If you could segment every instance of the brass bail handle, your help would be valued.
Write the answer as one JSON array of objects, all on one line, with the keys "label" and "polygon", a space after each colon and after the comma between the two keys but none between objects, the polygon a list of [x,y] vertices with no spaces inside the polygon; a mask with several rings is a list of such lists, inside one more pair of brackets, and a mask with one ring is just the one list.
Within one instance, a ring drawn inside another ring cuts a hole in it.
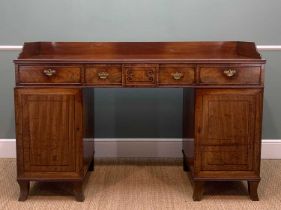
[{"label": "brass bail handle", "polygon": [[174,80],[179,80],[183,77],[183,73],[179,72],[174,72],[176,73],[171,73],[171,77],[172,76]]},{"label": "brass bail handle", "polygon": [[50,77],[54,75],[55,73],[56,75],[56,70],[52,69],[46,69],[42,71],[44,72],[43,73],[47,76]]},{"label": "brass bail handle", "polygon": [[99,78],[104,80],[108,78],[109,74],[108,72],[99,72],[98,75]]},{"label": "brass bail handle", "polygon": [[226,69],[225,71],[224,69],[224,73],[227,77],[231,77],[235,76],[236,72],[237,73],[235,69]]}]

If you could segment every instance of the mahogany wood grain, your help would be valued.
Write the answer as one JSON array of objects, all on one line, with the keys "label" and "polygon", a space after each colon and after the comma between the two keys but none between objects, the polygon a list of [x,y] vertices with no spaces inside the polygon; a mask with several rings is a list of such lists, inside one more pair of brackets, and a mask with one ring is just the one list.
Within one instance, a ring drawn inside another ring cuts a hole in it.
[{"label": "mahogany wood grain", "polygon": [[[196,91],[196,122],[195,127],[197,147],[195,170],[197,177],[200,177],[201,171],[208,172],[219,171],[223,172],[219,176],[223,177],[230,171],[251,171],[255,173],[257,180],[259,177],[259,172],[257,168],[258,163],[256,163],[257,159],[253,158],[259,155],[254,153],[255,151],[255,147],[260,147],[260,136],[256,136],[254,132],[259,125],[261,121],[259,114],[261,101],[261,89],[209,89],[207,90],[201,89]],[[214,176],[218,179],[218,173]]]},{"label": "mahogany wood grain", "polygon": [[[218,65],[214,66],[210,65],[206,65],[204,66],[199,66],[199,83],[203,84],[216,85],[222,85],[226,84],[231,85],[239,85],[243,84],[248,85],[256,85],[261,84],[261,66],[257,66],[251,65],[253,66],[223,65]],[[231,76],[226,76],[228,75],[224,72],[229,70],[229,71],[233,70],[235,75]]]},{"label": "mahogany wood grain", "polygon": [[16,117],[17,137],[17,160],[18,180],[21,190],[20,201],[27,197],[27,181],[34,180],[65,181],[72,180],[81,181],[85,175],[85,167],[88,169],[93,158],[93,149],[91,149],[93,142],[86,148],[91,152],[84,159],[83,154],[83,142],[82,142],[85,125],[82,121],[83,119],[82,93],[80,89],[67,88],[15,88]]},{"label": "mahogany wood grain", "polygon": [[251,145],[239,145],[235,146],[202,146],[200,150],[200,159],[201,161],[200,170],[205,171],[224,171],[224,173],[228,173],[225,171],[239,171],[252,170],[253,159],[252,158],[253,154],[253,150]]},{"label": "mahogany wood grain", "polygon": [[25,43],[23,50],[19,57],[19,61],[34,59],[38,60],[42,59],[59,60],[68,60],[68,62],[76,60],[96,62],[125,61],[133,61],[148,60],[146,61],[161,60],[174,61],[179,64],[179,60],[192,61],[192,62],[202,60],[209,61],[213,59],[217,60],[226,59],[230,62],[234,60],[241,62],[246,61],[250,61],[261,62],[261,57],[257,51],[254,43],[248,42],[239,42],[228,42],[51,42],[29,43]]},{"label": "mahogany wood grain", "polygon": [[103,86],[103,85],[108,86],[106,85],[113,86],[122,86],[122,66],[119,64],[93,64],[95,65],[90,65],[86,66],[85,71],[85,81],[86,85]]},{"label": "mahogany wood grain", "polygon": [[264,82],[264,66],[265,62],[258,53],[255,44],[251,42],[36,42],[25,43],[21,53],[15,61],[16,78],[15,101],[17,152],[17,178],[20,188],[20,195],[19,200],[24,201],[28,197],[30,181],[67,181],[73,183],[73,192],[77,201],[84,201],[83,185],[86,174],[94,169],[94,92],[88,87],[174,87],[183,88],[183,169],[188,172],[194,187],[193,199],[197,201],[201,200],[204,190],[204,182],[209,181],[222,181],[244,180],[248,181],[249,196],[253,200],[258,200],[258,185],[260,178],[261,139],[263,96]]},{"label": "mahogany wood grain", "polygon": [[[76,156],[75,151],[78,146],[79,139],[75,138],[75,133],[76,129],[82,129],[82,125],[75,125],[75,112],[80,111],[75,108],[75,100],[79,100],[79,90],[71,89],[73,90],[63,90],[54,89],[50,90],[36,89],[32,90],[26,89],[16,89],[16,93],[18,97],[19,103],[18,109],[22,118],[18,123],[22,123],[22,128],[21,135],[18,140],[22,142],[23,161],[22,159],[23,172],[61,172],[67,171],[74,174],[76,172],[79,177],[79,166],[76,165]],[[66,148],[65,145],[69,145]],[[24,178],[24,173],[22,175]]]},{"label": "mahogany wood grain", "polygon": [[[80,84],[82,83],[82,79],[81,75],[83,72],[81,68],[83,67],[79,66],[57,66],[49,65],[51,66],[45,65],[24,65],[19,67],[18,78],[18,83],[21,84],[48,84],[52,83],[57,84]],[[44,72],[45,70],[53,71],[52,75],[47,76]]]},{"label": "mahogany wood grain", "polygon": [[154,64],[124,64],[123,67],[124,76],[123,80],[124,82],[124,86],[130,86],[135,87],[139,86],[146,87],[152,87],[157,85],[157,79],[158,65]]},{"label": "mahogany wood grain", "polygon": [[179,64],[164,64],[159,66],[159,71],[158,82],[159,86],[163,85],[164,86],[169,86],[176,85],[174,86],[181,85],[191,85],[195,83],[195,66],[193,65]]}]

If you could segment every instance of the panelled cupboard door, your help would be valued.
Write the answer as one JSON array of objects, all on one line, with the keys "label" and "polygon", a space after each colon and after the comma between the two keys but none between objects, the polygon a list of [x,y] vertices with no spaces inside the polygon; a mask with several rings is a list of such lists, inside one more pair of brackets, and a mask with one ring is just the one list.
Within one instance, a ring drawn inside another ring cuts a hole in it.
[{"label": "panelled cupboard door", "polygon": [[259,174],[259,160],[260,156],[261,130],[262,90],[258,89],[201,89],[196,91],[196,130],[195,130],[197,142],[196,147],[196,164],[195,171],[200,174],[207,174],[212,171],[224,171],[225,176],[228,172],[235,171],[252,172],[257,175]]},{"label": "panelled cupboard door", "polygon": [[40,178],[48,173],[54,173],[58,178],[61,171],[65,177],[68,173],[73,176],[79,176],[82,166],[82,158],[80,154],[82,150],[82,104],[81,89],[38,88],[15,88],[16,114],[17,138],[18,172],[19,177],[26,175],[33,176]]}]

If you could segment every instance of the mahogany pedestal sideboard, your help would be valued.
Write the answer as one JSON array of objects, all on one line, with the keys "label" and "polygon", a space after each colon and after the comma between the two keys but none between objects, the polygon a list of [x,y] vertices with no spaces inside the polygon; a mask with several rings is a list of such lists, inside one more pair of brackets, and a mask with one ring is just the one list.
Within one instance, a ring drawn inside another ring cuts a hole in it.
[{"label": "mahogany pedestal sideboard", "polygon": [[172,87],[184,89],[183,122],[183,164],[184,170],[189,171],[194,190],[193,198],[196,202],[201,199],[206,181],[247,180],[249,195],[252,200],[259,200],[257,190],[260,179],[261,137],[262,113],[264,82],[264,66],[265,62],[257,52],[255,44],[250,42],[35,42],[25,43],[22,51],[15,63],[16,79],[15,98],[17,158],[17,178],[20,188],[20,202],[28,198],[30,181],[67,181],[73,185],[73,191],[77,201],[84,201],[83,180],[88,171],[94,170],[94,143],[85,139],[94,138],[93,103],[93,93],[89,87],[121,87],[125,88],[136,87],[142,88],[147,87],[159,88]]}]

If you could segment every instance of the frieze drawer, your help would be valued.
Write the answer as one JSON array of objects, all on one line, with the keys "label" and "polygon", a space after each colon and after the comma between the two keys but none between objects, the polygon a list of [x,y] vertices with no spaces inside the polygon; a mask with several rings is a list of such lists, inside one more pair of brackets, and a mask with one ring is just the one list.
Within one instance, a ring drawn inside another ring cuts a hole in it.
[{"label": "frieze drawer", "polygon": [[18,74],[17,83],[22,84],[67,84],[65,83],[72,84],[79,84],[83,81],[81,81],[81,77],[82,67],[80,66],[68,66],[36,65],[27,65],[25,66],[20,66],[18,70]]},{"label": "frieze drawer", "polygon": [[125,78],[124,79],[125,86],[156,86],[157,84],[157,76],[158,64],[125,64],[123,65],[123,69],[124,73],[123,74]]},{"label": "frieze drawer", "polygon": [[92,64],[94,65],[90,65],[85,68],[85,81],[87,85],[96,85],[115,86],[121,86],[122,84],[122,65],[120,64]]},{"label": "frieze drawer", "polygon": [[164,64],[159,66],[159,72],[158,81],[159,85],[185,85],[191,85],[195,83],[195,65],[179,64]]},{"label": "frieze drawer", "polygon": [[250,85],[255,85],[260,84],[262,83],[261,72],[261,67],[259,66],[234,66],[230,65],[210,66],[205,65],[207,66],[200,66],[199,69],[199,82],[200,84],[211,85],[221,85],[219,84],[225,85],[223,84],[232,85],[243,85],[241,84]]}]

